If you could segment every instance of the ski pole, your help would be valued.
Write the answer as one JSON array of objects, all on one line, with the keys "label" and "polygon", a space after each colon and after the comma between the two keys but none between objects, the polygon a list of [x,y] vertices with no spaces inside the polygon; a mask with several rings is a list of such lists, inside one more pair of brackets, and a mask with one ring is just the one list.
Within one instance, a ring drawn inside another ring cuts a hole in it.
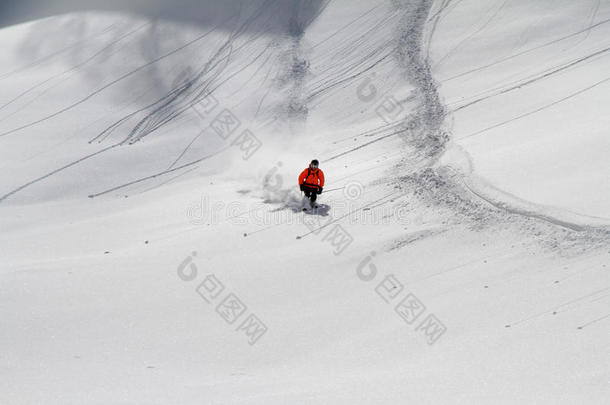
[{"label": "ski pole", "polygon": [[345,187],[339,187],[341,188],[336,188],[328,190],[325,190],[325,194],[326,193],[334,191],[341,190]]}]

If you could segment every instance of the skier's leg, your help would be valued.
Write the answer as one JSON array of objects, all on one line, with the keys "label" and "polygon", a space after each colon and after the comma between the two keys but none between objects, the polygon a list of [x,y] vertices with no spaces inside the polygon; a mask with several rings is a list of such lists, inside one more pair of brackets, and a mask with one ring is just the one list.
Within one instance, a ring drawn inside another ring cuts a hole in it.
[{"label": "skier's leg", "polygon": [[312,206],[315,202],[317,198],[317,190],[312,189],[311,191],[311,195],[310,200],[312,204]]},{"label": "skier's leg", "polygon": [[310,196],[310,192],[309,188],[305,187],[304,186],[302,190],[304,194],[302,202],[303,208],[304,210],[305,208],[305,206],[309,200]]},{"label": "skier's leg", "polygon": [[313,206],[317,196],[317,190],[314,188],[309,187],[305,187],[304,191],[305,195],[309,200],[310,204],[310,206]]}]

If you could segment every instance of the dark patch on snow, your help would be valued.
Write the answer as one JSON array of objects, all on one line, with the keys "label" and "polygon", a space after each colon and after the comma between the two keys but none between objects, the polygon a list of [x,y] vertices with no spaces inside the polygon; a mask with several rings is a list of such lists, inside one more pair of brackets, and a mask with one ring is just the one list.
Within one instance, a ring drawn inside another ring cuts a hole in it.
[{"label": "dark patch on snow", "polygon": [[[306,210],[302,212],[306,215],[311,215],[328,216],[331,208],[329,205],[325,204],[318,204],[317,208],[310,208],[309,206],[305,206]],[[298,210],[293,210],[293,212],[298,212]]]},{"label": "dark patch on snow", "polygon": [[430,237],[440,234],[446,231],[442,229],[429,229],[427,230],[418,231],[407,234],[403,237],[392,242],[390,246],[387,249],[387,251],[391,251],[399,249],[412,244],[416,242],[424,239]]}]

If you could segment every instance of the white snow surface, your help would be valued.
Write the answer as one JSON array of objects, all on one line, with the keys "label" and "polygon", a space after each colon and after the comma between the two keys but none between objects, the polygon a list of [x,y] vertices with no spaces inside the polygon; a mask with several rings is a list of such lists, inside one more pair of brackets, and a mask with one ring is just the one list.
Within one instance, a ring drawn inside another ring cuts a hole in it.
[{"label": "white snow surface", "polygon": [[560,1],[512,2],[506,1],[480,2],[467,0],[448,5],[434,34],[435,41],[431,49],[431,64],[453,122],[452,132],[454,141],[464,148],[472,158],[472,164],[477,175],[501,190],[533,203],[591,217],[588,222],[598,221],[608,223],[610,216],[610,184],[608,176],[610,164],[606,154],[610,149],[608,130],[610,118],[606,112],[610,64],[610,50],[607,39],[610,34],[610,8],[605,1],[582,2]]},{"label": "white snow surface", "polygon": [[[608,133],[610,1],[342,0],[315,2],[290,0],[244,2],[238,14],[222,2],[203,1],[202,11],[218,6],[220,17],[179,21],[123,11],[79,11],[9,26],[0,31],[3,56],[0,62],[0,404],[500,404],[606,404],[610,395],[610,173]],[[316,211],[302,212],[297,177],[313,157],[319,159],[327,180]]]}]

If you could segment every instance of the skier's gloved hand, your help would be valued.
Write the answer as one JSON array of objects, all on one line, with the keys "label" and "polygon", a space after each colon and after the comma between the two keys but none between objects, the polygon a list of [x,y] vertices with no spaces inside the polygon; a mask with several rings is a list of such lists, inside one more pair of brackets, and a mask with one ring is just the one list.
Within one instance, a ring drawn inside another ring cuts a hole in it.
[{"label": "skier's gloved hand", "polygon": [[323,190],[322,186],[321,188],[320,186],[317,191],[317,194],[321,194]]},{"label": "skier's gloved hand", "polygon": [[302,184],[299,185],[301,191],[304,191],[304,185]]}]

